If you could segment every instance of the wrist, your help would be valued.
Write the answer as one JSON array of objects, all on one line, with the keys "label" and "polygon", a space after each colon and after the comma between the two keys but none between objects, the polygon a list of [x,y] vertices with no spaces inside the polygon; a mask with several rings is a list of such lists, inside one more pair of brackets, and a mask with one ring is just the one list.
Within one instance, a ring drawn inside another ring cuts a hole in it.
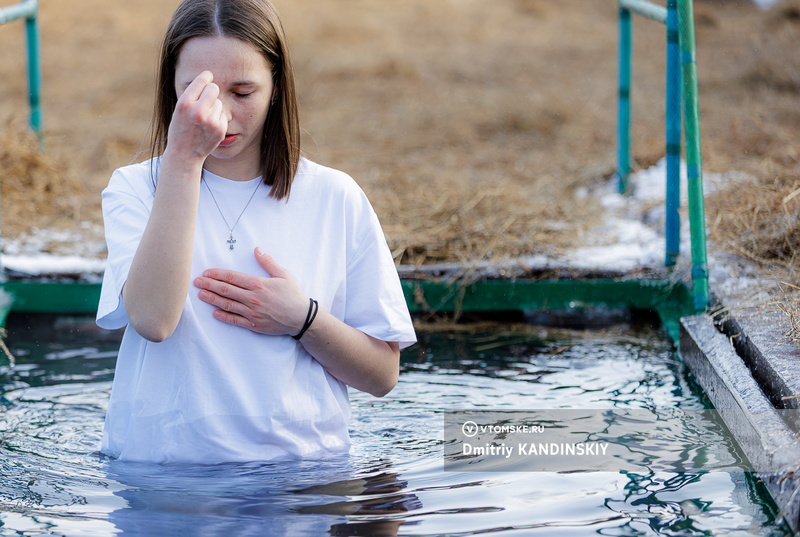
[{"label": "wrist", "polygon": [[204,157],[199,157],[195,154],[182,154],[181,152],[167,146],[161,157],[161,171],[170,170],[179,174],[184,175],[199,176],[202,172],[205,161]]},{"label": "wrist", "polygon": [[308,309],[303,326],[301,328],[295,335],[292,335],[292,338],[299,341],[311,326],[316,318],[319,308],[318,302],[316,300],[309,298],[309,305]]}]

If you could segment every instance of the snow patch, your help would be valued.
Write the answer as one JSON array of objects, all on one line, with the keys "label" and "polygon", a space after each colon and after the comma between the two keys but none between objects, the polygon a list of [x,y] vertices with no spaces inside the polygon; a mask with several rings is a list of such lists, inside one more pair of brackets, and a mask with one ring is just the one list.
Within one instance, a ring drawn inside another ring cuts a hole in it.
[{"label": "snow patch", "polygon": [[759,8],[764,9],[769,9],[776,5],[781,0],[754,0],[754,2]]},{"label": "snow patch", "polygon": [[35,254],[37,255],[0,255],[0,262],[5,269],[32,276],[53,275],[88,276],[100,274],[104,271],[106,262],[104,259],[90,258],[71,255]]}]

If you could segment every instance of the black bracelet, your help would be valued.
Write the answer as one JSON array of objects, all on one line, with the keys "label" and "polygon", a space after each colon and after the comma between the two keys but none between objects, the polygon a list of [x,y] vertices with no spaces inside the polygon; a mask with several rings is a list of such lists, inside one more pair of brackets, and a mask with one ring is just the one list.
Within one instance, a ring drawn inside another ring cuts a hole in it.
[{"label": "black bracelet", "polygon": [[310,327],[313,322],[314,321],[318,311],[318,303],[315,299],[310,299],[309,308],[306,319],[302,328],[298,334],[291,337],[296,340],[300,340],[301,338]]}]

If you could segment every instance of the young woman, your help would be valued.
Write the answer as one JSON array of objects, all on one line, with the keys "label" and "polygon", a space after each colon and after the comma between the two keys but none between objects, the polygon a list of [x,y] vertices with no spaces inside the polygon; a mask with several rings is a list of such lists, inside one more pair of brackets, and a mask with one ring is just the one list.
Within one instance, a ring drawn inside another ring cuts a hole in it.
[{"label": "young woman", "polygon": [[380,396],[391,390],[398,378],[400,349],[416,341],[396,271],[377,218],[363,192],[348,175],[302,159],[292,69],[278,15],[267,0],[184,0],[178,7],[167,30],[161,54],[151,160],[116,170],[103,194],[108,259],[97,318],[101,328],[127,327],[121,346],[104,432],[103,453],[124,460],[207,463],[262,460],[284,457],[322,457],[349,449],[347,385]]}]

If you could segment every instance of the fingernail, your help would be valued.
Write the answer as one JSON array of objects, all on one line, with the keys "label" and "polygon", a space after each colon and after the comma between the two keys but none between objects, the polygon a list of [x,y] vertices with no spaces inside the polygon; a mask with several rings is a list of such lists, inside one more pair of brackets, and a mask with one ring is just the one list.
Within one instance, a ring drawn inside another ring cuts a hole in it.
[{"label": "fingernail", "polygon": [[262,248],[260,247],[256,247],[256,255],[261,256],[265,255],[264,254],[264,252]]}]

